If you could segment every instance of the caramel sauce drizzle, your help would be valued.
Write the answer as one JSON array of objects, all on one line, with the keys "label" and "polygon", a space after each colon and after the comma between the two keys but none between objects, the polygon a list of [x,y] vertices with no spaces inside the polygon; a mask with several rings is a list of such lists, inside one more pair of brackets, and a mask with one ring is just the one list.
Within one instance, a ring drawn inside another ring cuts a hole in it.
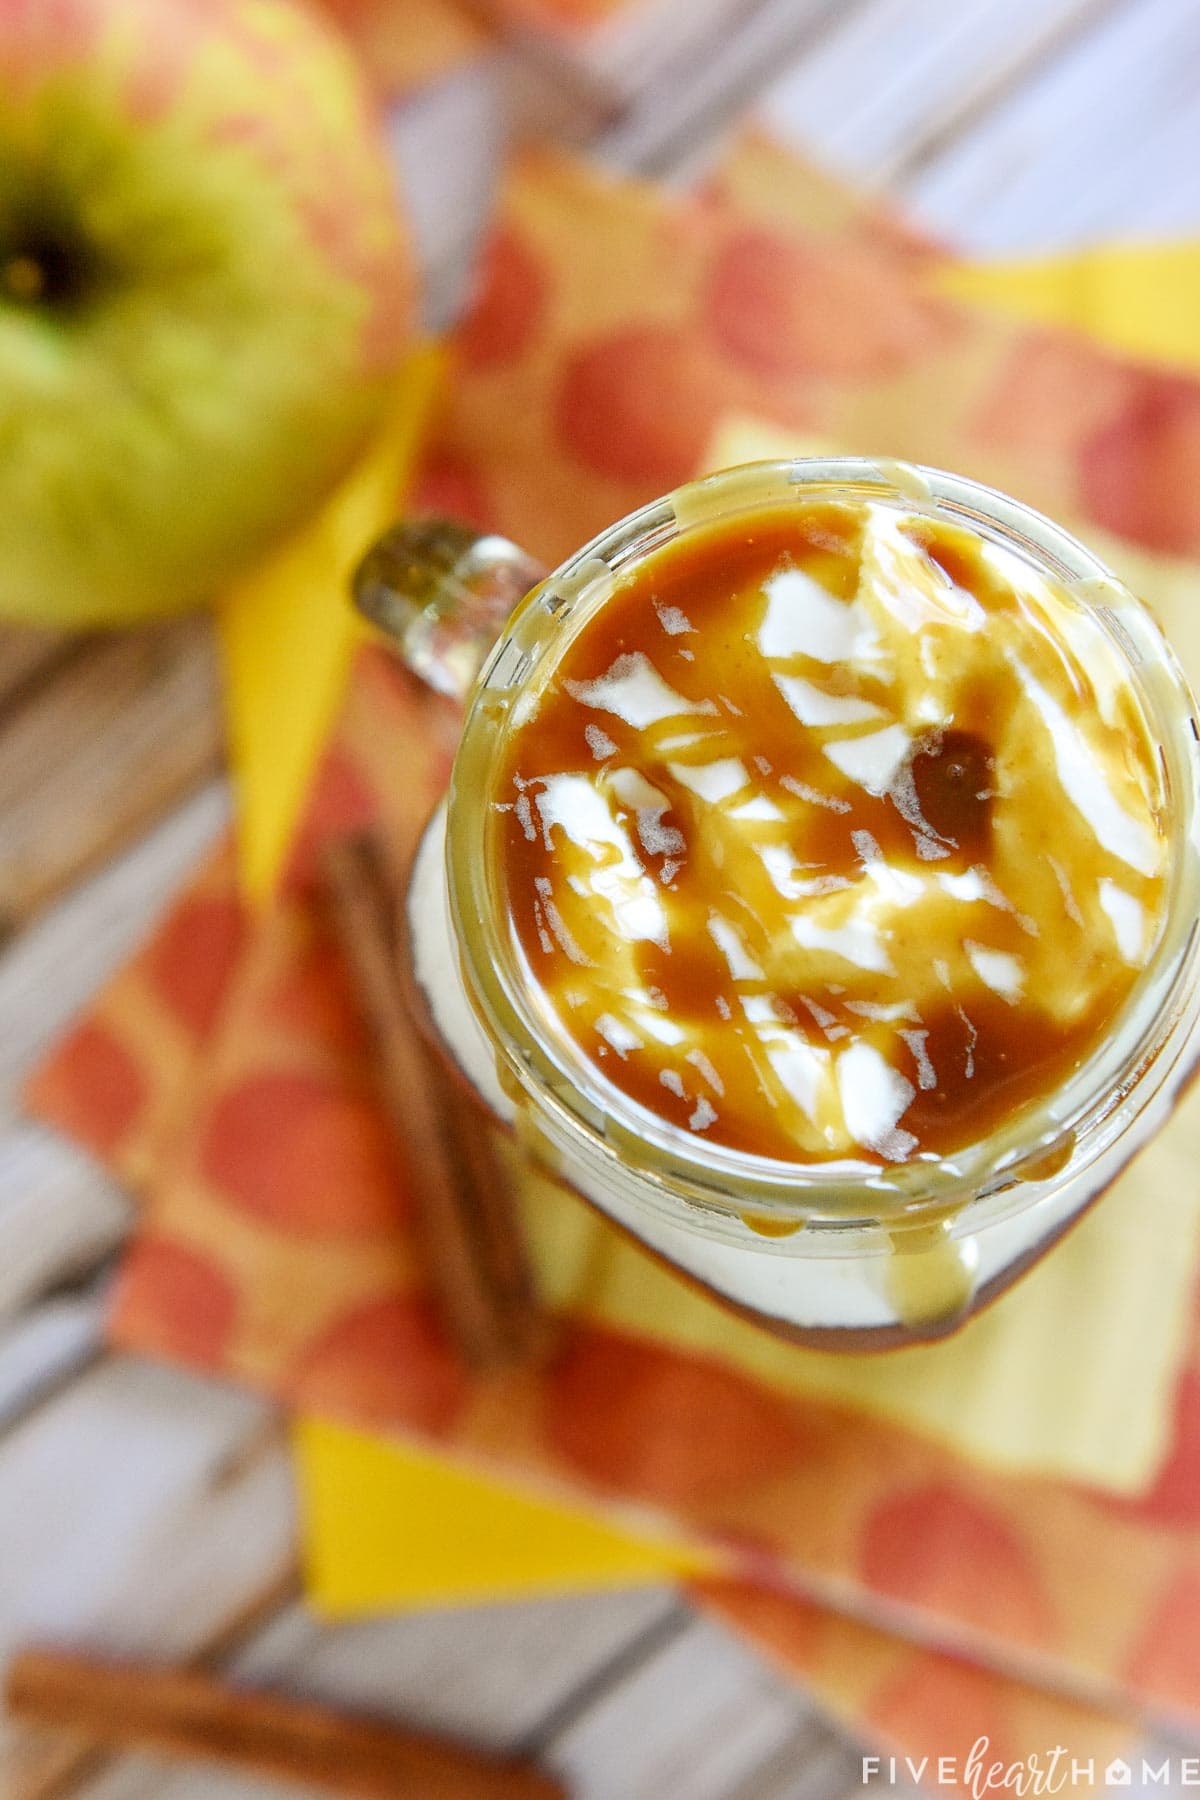
[{"label": "caramel sauce drizzle", "polygon": [[487,852],[549,1030],[574,1045],[605,1080],[654,1114],[694,1136],[783,1162],[885,1164],[953,1154],[1065,1082],[1105,1037],[1157,942],[1165,905],[1166,844],[1160,767],[1140,701],[1101,625],[1075,597],[968,530],[873,504],[810,501],[691,530],[632,569],[573,639],[509,727],[494,780]]}]

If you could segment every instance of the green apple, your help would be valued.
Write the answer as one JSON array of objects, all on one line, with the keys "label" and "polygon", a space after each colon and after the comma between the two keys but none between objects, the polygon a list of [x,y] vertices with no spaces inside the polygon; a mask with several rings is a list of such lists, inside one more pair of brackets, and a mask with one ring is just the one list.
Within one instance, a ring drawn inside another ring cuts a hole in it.
[{"label": "green apple", "polygon": [[412,317],[409,266],[386,151],[351,56],[333,28],[295,0],[0,0],[0,618],[50,625],[122,623],[207,599],[311,507],[347,467],[387,403]]}]

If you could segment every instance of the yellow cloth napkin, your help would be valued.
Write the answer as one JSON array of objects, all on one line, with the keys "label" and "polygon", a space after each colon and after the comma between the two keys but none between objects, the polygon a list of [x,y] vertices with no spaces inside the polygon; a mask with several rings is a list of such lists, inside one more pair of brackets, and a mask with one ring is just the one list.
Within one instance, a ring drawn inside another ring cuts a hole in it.
[{"label": "yellow cloth napkin", "polygon": [[306,1547],[306,1594],[315,1608],[327,1616],[347,1617],[374,1611],[510,1600],[534,1595],[653,1584],[671,1578],[713,1576],[721,1571],[721,1558],[632,1515],[627,1520],[473,1473],[430,1452],[322,1420],[301,1419],[293,1435]]},{"label": "yellow cloth napkin", "polygon": [[443,369],[443,351],[429,343],[411,352],[400,372],[397,403],[384,427],[316,518],[229,592],[218,611],[218,630],[231,769],[236,799],[238,852],[243,894],[254,904],[268,899],[280,872],[317,761],[343,696],[354,647],[365,631],[346,598],[346,577],[377,534],[394,518],[412,469]]},{"label": "yellow cloth napkin", "polygon": [[1002,263],[954,264],[938,271],[936,287],[953,298],[997,308],[1020,317],[1080,330],[1113,350],[1138,359],[1200,370],[1200,241],[1136,245],[1102,245],[1067,255]]}]

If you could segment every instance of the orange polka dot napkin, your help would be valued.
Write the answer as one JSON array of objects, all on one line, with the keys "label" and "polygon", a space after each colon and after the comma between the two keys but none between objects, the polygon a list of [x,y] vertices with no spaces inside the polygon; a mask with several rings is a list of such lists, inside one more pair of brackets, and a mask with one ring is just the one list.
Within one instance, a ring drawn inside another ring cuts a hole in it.
[{"label": "orange polka dot napkin", "polygon": [[[471,1379],[443,1334],[408,1228],[412,1189],[373,1104],[373,1079],[352,996],[333,945],[304,899],[312,852],[325,835],[385,816],[396,841],[443,781],[454,717],[410,684],[379,651],[361,658],[339,743],[326,762],[281,902],[251,928],[236,905],[232,857],[220,848],[136,958],[36,1077],[32,1105],[99,1153],[146,1197],[146,1221],[121,1270],[110,1332],[114,1343],[243,1381],[303,1412],[414,1436],[470,1468],[499,1470],[533,1492],[637,1511],[683,1539],[717,1546],[742,1573],[739,1580],[706,1582],[698,1596],[802,1680],[850,1725],[898,1753],[965,1756],[981,1729],[1007,1758],[1069,1742],[1082,1757],[1113,1754],[1129,1740],[1138,1701],[1189,1707],[1196,1675],[1189,1578],[1200,1536],[1195,1470],[1200,1467],[1200,1381],[1184,1378],[1173,1457],[1150,1493],[1131,1504],[1031,1480],[999,1479],[912,1436],[818,1401],[778,1395],[716,1359],[576,1319],[551,1370]],[[1107,1705],[1056,1702],[1041,1683],[1095,1688]],[[994,1672],[998,1660],[1025,1669],[1025,1678]],[[403,745],[402,782],[389,766]]]},{"label": "orange polka dot napkin", "polygon": [[[1200,1720],[1200,1315],[1176,1392],[1171,1447],[1148,1491],[1124,1500],[1060,1482],[986,1470],[918,1436],[810,1396],[783,1394],[715,1355],[576,1315],[549,1370],[470,1380],[442,1335],[408,1228],[412,1172],[398,1166],[373,1108],[371,1072],[340,966],[305,895],[313,847],[324,835],[375,819],[401,857],[446,777],[455,719],[375,651],[364,655],[279,902],[247,931],[219,857],[34,1080],[31,1106],[97,1149],[147,1196],[146,1224],[122,1271],[111,1325],[115,1341],[231,1374],[304,1408],[417,1435],[455,1455],[541,1486],[658,1509],[676,1530],[728,1548],[752,1582],[707,1596],[888,1741],[937,1740],[919,1692],[1031,1749],[1057,1716],[1037,1687],[1046,1681],[1098,1705]],[[804,183],[785,154],[751,139],[707,194],[683,203],[541,154],[514,171],[458,349],[458,371],[425,461],[424,500],[503,530],[552,562],[624,511],[690,475],[721,419],[747,415],[868,452],[939,463],[996,483],[1138,559],[1187,627],[1200,549],[1200,384],[1123,364],[1070,335],[978,316],[925,290],[934,253],[822,184]],[[873,1653],[822,1609],[828,1602],[887,1626]],[[1081,1700],[1061,1731],[1118,1730]],[[1009,1671],[1001,1682],[960,1659]],[[202,973],[192,946],[212,946]]]},{"label": "orange polka dot napkin", "polygon": [[511,184],[485,259],[475,310],[457,339],[462,367],[426,465],[426,501],[493,523],[554,562],[612,519],[699,469],[717,426],[731,415],[748,415],[868,453],[920,460],[998,484],[1121,555],[1109,537],[1157,556],[1166,571],[1200,553],[1200,383],[1188,375],[1125,362],[1069,331],[1025,326],[947,301],[934,287],[941,254],[824,186],[797,191],[793,156],[763,138],[747,138],[707,194],[692,204],[668,204],[654,189],[615,185],[549,153],[530,157]]}]

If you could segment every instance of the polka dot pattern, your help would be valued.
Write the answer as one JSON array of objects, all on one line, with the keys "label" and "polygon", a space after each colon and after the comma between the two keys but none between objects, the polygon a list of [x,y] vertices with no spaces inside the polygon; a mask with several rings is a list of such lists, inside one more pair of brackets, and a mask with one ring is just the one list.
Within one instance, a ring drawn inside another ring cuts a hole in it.
[{"label": "polka dot pattern", "polygon": [[544,316],[549,276],[533,251],[515,231],[501,227],[489,240],[481,262],[477,295],[458,338],[457,351],[467,366],[477,372],[510,361],[524,354],[535,340]]},{"label": "polka dot pattern", "polygon": [[240,904],[232,896],[199,896],[184,901],[156,936],[147,953],[147,973],[165,1007],[197,1044],[202,1042],[214,1025],[244,937],[245,918]]},{"label": "polka dot pattern", "polygon": [[887,1739],[938,1746],[938,1752],[964,1763],[979,1740],[986,1740],[988,1761],[1010,1762],[1014,1750],[1007,1731],[1003,1701],[990,1672],[928,1652],[914,1651],[894,1678],[884,1683],[870,1703],[868,1719]]},{"label": "polka dot pattern", "polygon": [[878,1594],[955,1617],[966,1624],[1019,1637],[1024,1643],[1046,1641],[1052,1636],[1050,1613],[1034,1562],[1019,1537],[1002,1516],[981,1501],[946,1482],[930,1483],[885,1497],[872,1509],[863,1526],[860,1568],[865,1585]]},{"label": "polka dot pattern", "polygon": [[728,1369],[639,1341],[592,1331],[581,1331],[560,1363],[549,1398],[546,1435],[558,1454],[575,1470],[602,1487],[633,1492],[649,1500],[680,1505],[710,1501],[742,1485],[750,1467],[759,1481],[788,1470],[803,1454],[804,1438],[793,1407]]},{"label": "polka dot pattern", "polygon": [[365,1423],[391,1424],[401,1417],[414,1429],[440,1436],[450,1429],[469,1398],[469,1380],[452,1352],[431,1305],[419,1296],[388,1296],[365,1303],[342,1316],[307,1349],[296,1365],[283,1376],[283,1391],[294,1403],[323,1414],[353,1418]]},{"label": "polka dot pattern", "polygon": [[211,1109],[199,1150],[200,1171],[229,1204],[281,1232],[324,1239],[367,1237],[398,1228],[409,1212],[403,1179],[384,1119],[366,1094],[345,1089],[320,1076],[277,1070],[249,1076],[220,1094]]},{"label": "polka dot pattern", "polygon": [[430,515],[444,515],[481,528],[487,528],[494,514],[494,504],[489,496],[485,479],[478,464],[448,448],[426,456],[415,498],[417,511]]},{"label": "polka dot pattern", "polygon": [[235,1326],[238,1306],[237,1285],[217,1258],[151,1232],[143,1235],[130,1251],[122,1269],[116,1301],[116,1340],[137,1347],[151,1341],[158,1354],[207,1370],[218,1370],[224,1365]]},{"label": "polka dot pattern", "polygon": [[1105,528],[1154,550],[1180,555],[1200,554],[1200,383],[1176,376],[1144,376],[1130,394],[1122,411],[1084,438],[1078,457],[1080,493],[1086,513]]},{"label": "polka dot pattern", "polygon": [[1193,1716],[1200,1685],[1200,1566],[1190,1566],[1175,1572],[1165,1584],[1136,1640],[1125,1673],[1130,1684],[1140,1695]]},{"label": "polka dot pattern", "polygon": [[792,241],[760,229],[731,234],[712,263],[702,300],[704,321],[713,341],[736,363],[767,380],[794,373],[824,380],[864,381],[890,377],[927,353],[945,327],[931,303],[921,298],[908,280],[881,272],[879,258],[869,251]]},{"label": "polka dot pattern", "polygon": [[648,326],[615,333],[585,344],[564,361],[553,402],[558,451],[595,474],[622,482],[668,487],[699,462],[718,419],[735,397],[735,388],[708,363],[700,346],[666,326]]},{"label": "polka dot pattern", "polygon": [[27,1089],[28,1103],[87,1148],[102,1157],[114,1157],[135,1128],[147,1095],[147,1081],[134,1056],[102,1021],[86,1018],[58,1044]]}]

